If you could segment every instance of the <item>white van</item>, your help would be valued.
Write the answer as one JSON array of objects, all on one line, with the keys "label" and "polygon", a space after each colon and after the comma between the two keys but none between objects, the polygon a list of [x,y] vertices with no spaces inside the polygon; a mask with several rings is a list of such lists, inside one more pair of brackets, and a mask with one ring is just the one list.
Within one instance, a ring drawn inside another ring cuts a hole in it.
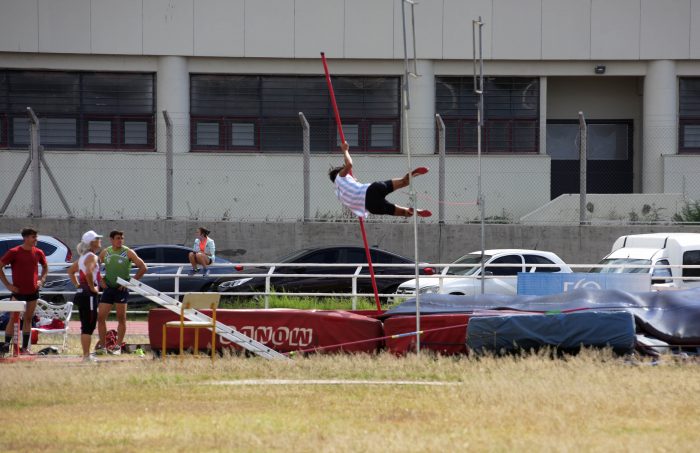
[{"label": "white van", "polygon": [[618,265],[623,267],[592,268],[589,272],[604,273],[651,273],[653,289],[682,289],[696,287],[700,287],[700,268],[681,268],[680,266],[700,265],[700,234],[692,233],[654,233],[622,236],[614,242],[611,253],[598,263],[602,265]]}]

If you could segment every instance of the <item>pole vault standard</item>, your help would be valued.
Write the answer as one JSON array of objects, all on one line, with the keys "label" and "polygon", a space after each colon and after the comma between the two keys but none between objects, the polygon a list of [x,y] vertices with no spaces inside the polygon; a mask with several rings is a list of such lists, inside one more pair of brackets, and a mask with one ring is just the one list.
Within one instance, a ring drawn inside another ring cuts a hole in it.
[{"label": "pole vault standard", "polygon": [[[404,123],[403,127],[405,140],[404,145],[407,157],[408,172],[409,178],[409,188],[410,206],[413,210],[414,256],[415,269],[414,267],[416,314],[416,332],[421,331],[420,322],[420,283],[418,246],[417,239],[418,235],[417,228],[417,198],[415,189],[413,183],[409,130],[410,130],[408,111],[411,107],[410,102],[410,98],[409,77],[418,77],[417,70],[416,51],[414,2],[410,0],[401,0],[402,10],[403,39],[404,57],[403,101],[402,106]],[[409,71],[408,43],[406,25],[406,12],[405,5],[407,2],[410,6],[413,46],[413,72]],[[416,335],[416,353],[420,355],[420,335]]]},{"label": "pole vault standard", "polygon": [[[473,92],[479,96],[477,112],[478,119],[477,124],[477,144],[478,166],[478,190],[477,201],[479,206],[480,220],[481,251],[480,264],[480,272],[481,294],[485,293],[485,261],[484,257],[485,241],[484,208],[484,199],[482,189],[482,164],[481,160],[482,142],[482,131],[484,123],[484,104],[483,63],[482,40],[482,29],[484,24],[480,15],[479,20],[472,20],[473,68]],[[478,30],[478,61],[477,56],[477,28]]]},{"label": "pole vault standard", "polygon": [[[334,112],[337,127],[341,142],[344,143],[345,139],[339,112],[336,101],[325,54],[324,52],[321,52],[321,57],[324,68],[327,83],[330,97]],[[364,219],[362,217],[358,217],[359,221],[370,274],[375,301],[377,307],[377,311],[381,311],[381,307],[377,288],[375,275],[371,258],[371,254],[368,245],[364,223]]]}]

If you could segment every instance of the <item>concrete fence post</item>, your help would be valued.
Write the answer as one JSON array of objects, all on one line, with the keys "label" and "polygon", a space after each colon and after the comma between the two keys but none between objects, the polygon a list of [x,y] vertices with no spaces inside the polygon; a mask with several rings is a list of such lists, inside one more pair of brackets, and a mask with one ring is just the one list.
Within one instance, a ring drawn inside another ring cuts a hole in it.
[{"label": "concrete fence post", "polygon": [[586,217],[587,203],[586,198],[587,200],[587,126],[583,112],[578,113],[579,120],[580,142],[580,151],[579,155],[580,169],[580,180],[579,221],[580,225],[585,225],[587,222]]},{"label": "concrete fence post", "polygon": [[40,126],[38,118],[30,107],[26,107],[30,122],[30,149],[31,163],[30,170],[31,174],[32,200],[32,206],[31,213],[32,217],[42,217],[41,192],[41,178],[40,141]]},{"label": "concrete fence post", "polygon": [[161,110],[164,118],[166,130],[166,219],[173,219],[173,181],[174,161],[173,152],[174,154],[173,145],[173,124],[167,110]]},{"label": "concrete fence post", "polygon": [[439,187],[438,198],[439,202],[438,211],[438,219],[439,223],[444,223],[445,219],[445,210],[443,201],[445,198],[445,186],[446,182],[445,175],[445,162],[446,140],[446,136],[445,125],[440,115],[435,114],[438,131],[438,145],[439,167],[438,175],[439,177]]},{"label": "concrete fence post", "polygon": [[303,112],[298,113],[302,127],[303,137],[303,220],[306,222],[310,220],[310,126]]}]

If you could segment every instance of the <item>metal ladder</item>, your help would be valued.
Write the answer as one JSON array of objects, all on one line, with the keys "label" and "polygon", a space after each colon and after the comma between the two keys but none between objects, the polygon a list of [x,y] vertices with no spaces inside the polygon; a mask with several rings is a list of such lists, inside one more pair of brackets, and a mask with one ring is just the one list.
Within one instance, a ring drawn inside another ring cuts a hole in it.
[{"label": "metal ladder", "polygon": [[[217,321],[216,326],[216,334],[247,350],[267,359],[289,360],[288,357],[241,333],[229,326]],[[175,299],[139,281],[132,278],[128,281],[118,278],[117,283],[132,291],[139,294],[179,315],[181,311],[182,303]],[[197,310],[191,309],[185,310],[184,316],[190,321],[205,322],[211,323],[212,319]]]}]

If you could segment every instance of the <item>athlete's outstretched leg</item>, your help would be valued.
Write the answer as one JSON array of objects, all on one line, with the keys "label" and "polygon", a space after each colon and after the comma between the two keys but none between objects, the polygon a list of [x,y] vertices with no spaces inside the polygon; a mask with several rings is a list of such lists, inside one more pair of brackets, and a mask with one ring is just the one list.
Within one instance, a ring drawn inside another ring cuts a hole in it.
[{"label": "athlete's outstretched leg", "polygon": [[[400,206],[395,206],[395,211],[393,215],[403,217],[409,217],[413,216],[413,209]],[[433,215],[429,210],[418,209],[416,214],[420,217],[429,217]]]},{"label": "athlete's outstretched leg", "polygon": [[[400,178],[396,178],[392,179],[393,190],[397,190],[404,187],[408,186],[409,182],[409,176],[407,173],[404,177]],[[411,172],[411,175],[414,177],[420,175],[425,174],[430,170],[425,167],[418,167]]]}]

